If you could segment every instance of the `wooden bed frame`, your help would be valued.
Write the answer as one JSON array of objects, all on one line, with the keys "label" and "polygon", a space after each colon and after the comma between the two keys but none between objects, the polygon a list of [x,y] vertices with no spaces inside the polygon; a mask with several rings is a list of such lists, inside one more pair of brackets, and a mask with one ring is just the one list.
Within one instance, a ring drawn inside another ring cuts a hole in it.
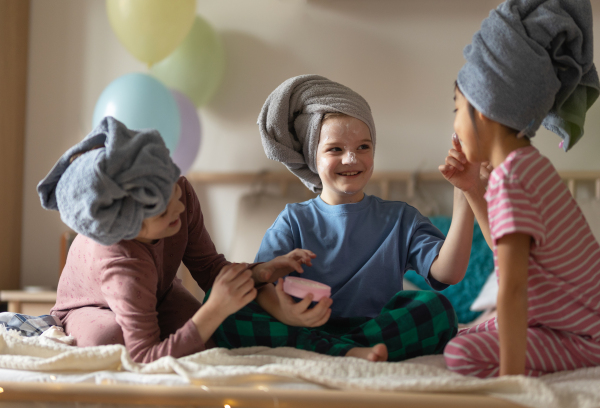
[{"label": "wooden bed frame", "polygon": [[113,385],[37,383],[22,383],[14,382],[2,384],[0,390],[0,408],[4,402],[59,403],[71,402],[101,404],[123,404],[135,406],[191,407],[272,408],[353,408],[366,407],[389,408],[409,407],[420,408],[518,408],[522,406],[511,402],[483,395],[471,394],[388,392],[334,390],[266,390],[235,387],[179,386]]}]

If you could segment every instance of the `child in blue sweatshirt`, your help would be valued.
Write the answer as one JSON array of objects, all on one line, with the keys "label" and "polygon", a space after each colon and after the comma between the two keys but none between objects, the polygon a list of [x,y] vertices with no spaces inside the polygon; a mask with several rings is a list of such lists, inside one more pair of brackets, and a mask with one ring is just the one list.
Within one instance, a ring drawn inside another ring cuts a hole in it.
[{"label": "child in blue sweatshirt", "polygon": [[269,284],[261,288],[256,300],[226,320],[217,331],[215,338],[219,346],[228,348],[254,346],[289,346],[337,356],[352,356],[374,361],[397,361],[422,355],[442,353],[446,343],[456,334],[457,321],[454,309],[444,296],[433,291],[403,291],[403,274],[413,268],[437,291],[462,280],[468,265],[474,218],[464,193],[457,189],[455,193],[453,221],[447,238],[412,206],[400,201],[387,201],[362,192],[373,172],[375,141],[375,128],[369,105],[362,97],[347,87],[316,75],[304,75],[287,80],[269,96],[258,119],[263,143],[268,157],[282,162],[319,196],[303,203],[289,204],[265,234],[255,261],[261,262],[298,248],[313,251],[314,257],[302,274],[291,273],[331,286],[332,295],[313,305],[311,294],[298,303],[282,290],[281,280],[275,285]]}]

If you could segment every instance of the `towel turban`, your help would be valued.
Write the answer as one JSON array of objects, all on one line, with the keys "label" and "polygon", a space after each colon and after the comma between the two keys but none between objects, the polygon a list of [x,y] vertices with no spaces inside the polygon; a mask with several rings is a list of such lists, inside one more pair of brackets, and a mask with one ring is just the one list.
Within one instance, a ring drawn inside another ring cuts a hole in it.
[{"label": "towel turban", "polygon": [[369,128],[373,144],[375,145],[376,135],[374,122],[369,105],[361,96],[349,88],[318,75],[303,75],[287,79],[271,93],[264,104],[258,118],[258,123],[263,147],[268,158],[281,162],[311,190],[316,193],[323,189],[316,165],[316,156],[322,120],[326,113],[342,113],[363,121]]},{"label": "towel turban", "polygon": [[181,171],[172,161],[162,138],[156,130],[131,130],[112,117],[106,117],[87,137],[67,151],[58,161],[46,177],[38,184],[37,189],[43,208],[60,211],[61,219],[72,229],[104,245],[111,245],[125,239],[133,239],[139,234],[144,219],[163,213],[171,197],[173,187]]},{"label": "towel turban", "polygon": [[593,60],[592,12],[589,0],[508,0],[498,6],[483,22],[480,30],[473,37],[472,43],[464,48],[464,56],[467,61],[458,74],[458,86],[469,102],[488,118],[519,131],[525,136],[533,137],[541,124],[561,137],[565,152],[582,137],[586,112],[599,96],[600,84]]}]

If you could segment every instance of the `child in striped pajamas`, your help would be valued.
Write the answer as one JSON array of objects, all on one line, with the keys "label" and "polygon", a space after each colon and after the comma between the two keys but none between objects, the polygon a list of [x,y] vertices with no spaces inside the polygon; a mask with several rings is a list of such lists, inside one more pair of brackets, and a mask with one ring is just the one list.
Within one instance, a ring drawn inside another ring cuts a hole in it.
[{"label": "child in striped pajamas", "polygon": [[[582,136],[585,113],[598,97],[600,86],[592,57],[591,7],[588,0],[568,1],[516,1],[509,0],[493,11],[465,50],[466,65],[460,71],[455,89],[455,113],[453,147],[440,169],[448,180],[463,191],[470,191],[470,204],[494,253],[495,270],[499,281],[496,318],[459,332],[443,351],[449,369],[463,374],[484,377],[521,374],[535,376],[560,371],[600,365],[600,248],[578,206],[552,165],[529,141],[541,123],[564,139],[561,145],[566,152]],[[478,164],[489,160],[494,169],[487,185],[478,178]]]}]

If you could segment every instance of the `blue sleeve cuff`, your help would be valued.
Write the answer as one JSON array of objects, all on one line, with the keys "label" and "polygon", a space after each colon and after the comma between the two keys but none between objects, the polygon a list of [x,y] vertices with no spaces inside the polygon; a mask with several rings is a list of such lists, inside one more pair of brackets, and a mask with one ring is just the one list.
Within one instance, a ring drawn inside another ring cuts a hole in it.
[{"label": "blue sleeve cuff", "polygon": [[437,291],[441,291],[449,287],[451,285],[440,282],[433,277],[430,272],[431,266],[438,255],[444,242],[443,239],[436,244],[435,249],[430,252],[427,261],[427,268],[423,270],[427,270],[427,276],[423,276],[428,285],[433,289]]}]

